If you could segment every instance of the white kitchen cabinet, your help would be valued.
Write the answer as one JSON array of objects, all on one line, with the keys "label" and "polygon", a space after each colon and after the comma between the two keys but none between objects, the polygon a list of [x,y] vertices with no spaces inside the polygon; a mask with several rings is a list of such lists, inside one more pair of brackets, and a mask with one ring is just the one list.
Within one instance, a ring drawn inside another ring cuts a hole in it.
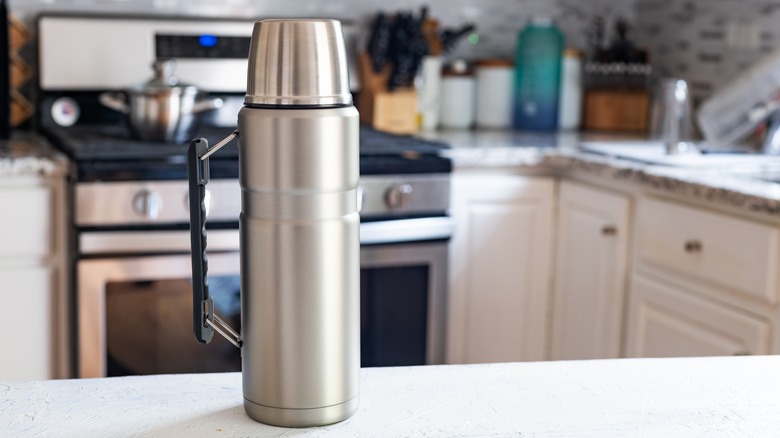
[{"label": "white kitchen cabinet", "polygon": [[3,322],[6,332],[0,339],[0,348],[3,358],[0,362],[0,377],[5,380],[49,379],[53,376],[56,360],[55,353],[54,322],[56,318],[54,306],[52,269],[45,267],[23,267],[25,268],[0,270],[0,300],[9,311],[5,312]]},{"label": "white kitchen cabinet", "polygon": [[653,197],[641,197],[637,207],[634,271],[631,284],[626,347],[628,356],[690,356],[752,354],[765,354],[776,351],[776,307],[778,300],[778,252],[780,248],[780,229],[775,225]]},{"label": "white kitchen cabinet", "polygon": [[521,176],[509,174],[461,173],[456,171],[453,175],[452,186],[451,214],[456,223],[450,250],[450,297],[448,341],[448,358],[450,363],[471,363],[540,360],[545,359],[548,334],[548,305],[550,288],[552,244],[554,217],[555,180],[551,178]]},{"label": "white kitchen cabinet", "polygon": [[637,220],[637,256],[640,266],[659,271],[665,276],[678,277],[701,284],[703,288],[724,300],[734,299],[766,304],[776,304],[778,299],[778,272],[780,244],[780,229],[776,226],[654,198],[644,198],[639,201]]},{"label": "white kitchen cabinet", "polygon": [[0,178],[0,205],[6,206],[0,218],[0,301],[5,309],[3,323],[6,333],[0,340],[0,379],[46,379],[69,376],[68,300],[66,294],[67,276],[65,272],[66,228],[64,176],[37,176],[17,175]]},{"label": "white kitchen cabinet", "polygon": [[665,357],[749,355],[769,354],[770,349],[770,323],[762,318],[695,294],[672,284],[641,274],[635,274],[632,279],[626,348],[628,357]]},{"label": "white kitchen cabinet", "polygon": [[553,299],[551,349],[551,359],[588,359],[620,357],[624,299],[627,279],[627,255],[630,233],[630,200],[627,196],[564,180],[560,186],[558,205],[557,237]]},{"label": "white kitchen cabinet", "polygon": [[34,185],[25,185],[21,186],[0,186],[0,205],[5,206],[0,231],[0,258],[14,259],[44,257],[48,255],[52,248],[52,225],[51,221],[52,201],[52,191],[48,186]]}]

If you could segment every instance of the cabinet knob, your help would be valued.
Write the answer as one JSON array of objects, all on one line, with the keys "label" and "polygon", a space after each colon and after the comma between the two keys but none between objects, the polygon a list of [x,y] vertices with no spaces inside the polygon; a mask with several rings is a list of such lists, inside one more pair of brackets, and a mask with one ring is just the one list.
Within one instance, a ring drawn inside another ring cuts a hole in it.
[{"label": "cabinet knob", "polygon": [[684,248],[687,253],[698,253],[702,252],[703,248],[703,246],[701,242],[697,240],[689,240],[684,243]]},{"label": "cabinet knob", "polygon": [[607,236],[613,236],[617,234],[617,227],[612,225],[608,225],[603,227],[601,231],[602,235]]}]

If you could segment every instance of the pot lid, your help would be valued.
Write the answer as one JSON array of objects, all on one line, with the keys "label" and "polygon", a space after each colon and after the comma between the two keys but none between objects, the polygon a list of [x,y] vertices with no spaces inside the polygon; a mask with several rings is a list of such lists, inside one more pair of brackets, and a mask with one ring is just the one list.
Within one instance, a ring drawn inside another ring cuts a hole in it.
[{"label": "pot lid", "polygon": [[179,82],[178,78],[174,74],[176,67],[176,61],[173,59],[156,59],[152,65],[154,72],[154,76],[150,79],[142,84],[136,86],[135,88],[141,91],[163,91],[167,92],[177,89],[181,89],[181,91],[197,88],[193,85]]}]

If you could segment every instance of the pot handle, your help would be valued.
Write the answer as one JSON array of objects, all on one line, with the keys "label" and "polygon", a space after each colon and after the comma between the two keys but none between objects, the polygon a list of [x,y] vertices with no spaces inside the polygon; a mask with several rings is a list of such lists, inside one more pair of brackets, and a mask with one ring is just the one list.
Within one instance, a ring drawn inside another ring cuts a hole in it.
[{"label": "pot handle", "polygon": [[242,343],[240,335],[216,315],[213,300],[209,293],[207,278],[206,233],[205,223],[206,219],[205,196],[205,187],[209,180],[209,156],[238,136],[237,130],[209,150],[207,139],[201,138],[192,140],[187,152],[189,191],[190,228],[193,296],[193,326],[195,337],[199,343],[210,343],[215,330],[237,347],[241,348]]},{"label": "pot handle", "polygon": [[193,105],[191,111],[192,114],[196,114],[207,111],[218,109],[222,107],[224,103],[223,99],[219,98],[211,98],[195,102]]},{"label": "pot handle", "polygon": [[129,114],[129,108],[126,102],[124,95],[120,93],[114,92],[104,92],[99,95],[98,99],[101,104],[111,109],[124,114]]}]

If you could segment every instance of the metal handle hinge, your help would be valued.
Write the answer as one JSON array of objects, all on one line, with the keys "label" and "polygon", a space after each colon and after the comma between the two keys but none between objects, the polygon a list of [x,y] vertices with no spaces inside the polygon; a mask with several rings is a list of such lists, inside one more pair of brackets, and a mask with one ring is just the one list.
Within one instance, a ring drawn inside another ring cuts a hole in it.
[{"label": "metal handle hinge", "polygon": [[198,157],[201,161],[205,160],[210,156],[229,143],[234,139],[239,138],[239,131],[235,129],[232,133],[209,149],[202,155]]},{"label": "metal handle hinge", "polygon": [[205,321],[207,325],[211,326],[214,330],[231,343],[238,348],[242,348],[242,340],[240,334],[232,328],[216,314],[213,303],[213,299],[209,297],[208,301],[204,301],[204,314],[206,317]]}]

